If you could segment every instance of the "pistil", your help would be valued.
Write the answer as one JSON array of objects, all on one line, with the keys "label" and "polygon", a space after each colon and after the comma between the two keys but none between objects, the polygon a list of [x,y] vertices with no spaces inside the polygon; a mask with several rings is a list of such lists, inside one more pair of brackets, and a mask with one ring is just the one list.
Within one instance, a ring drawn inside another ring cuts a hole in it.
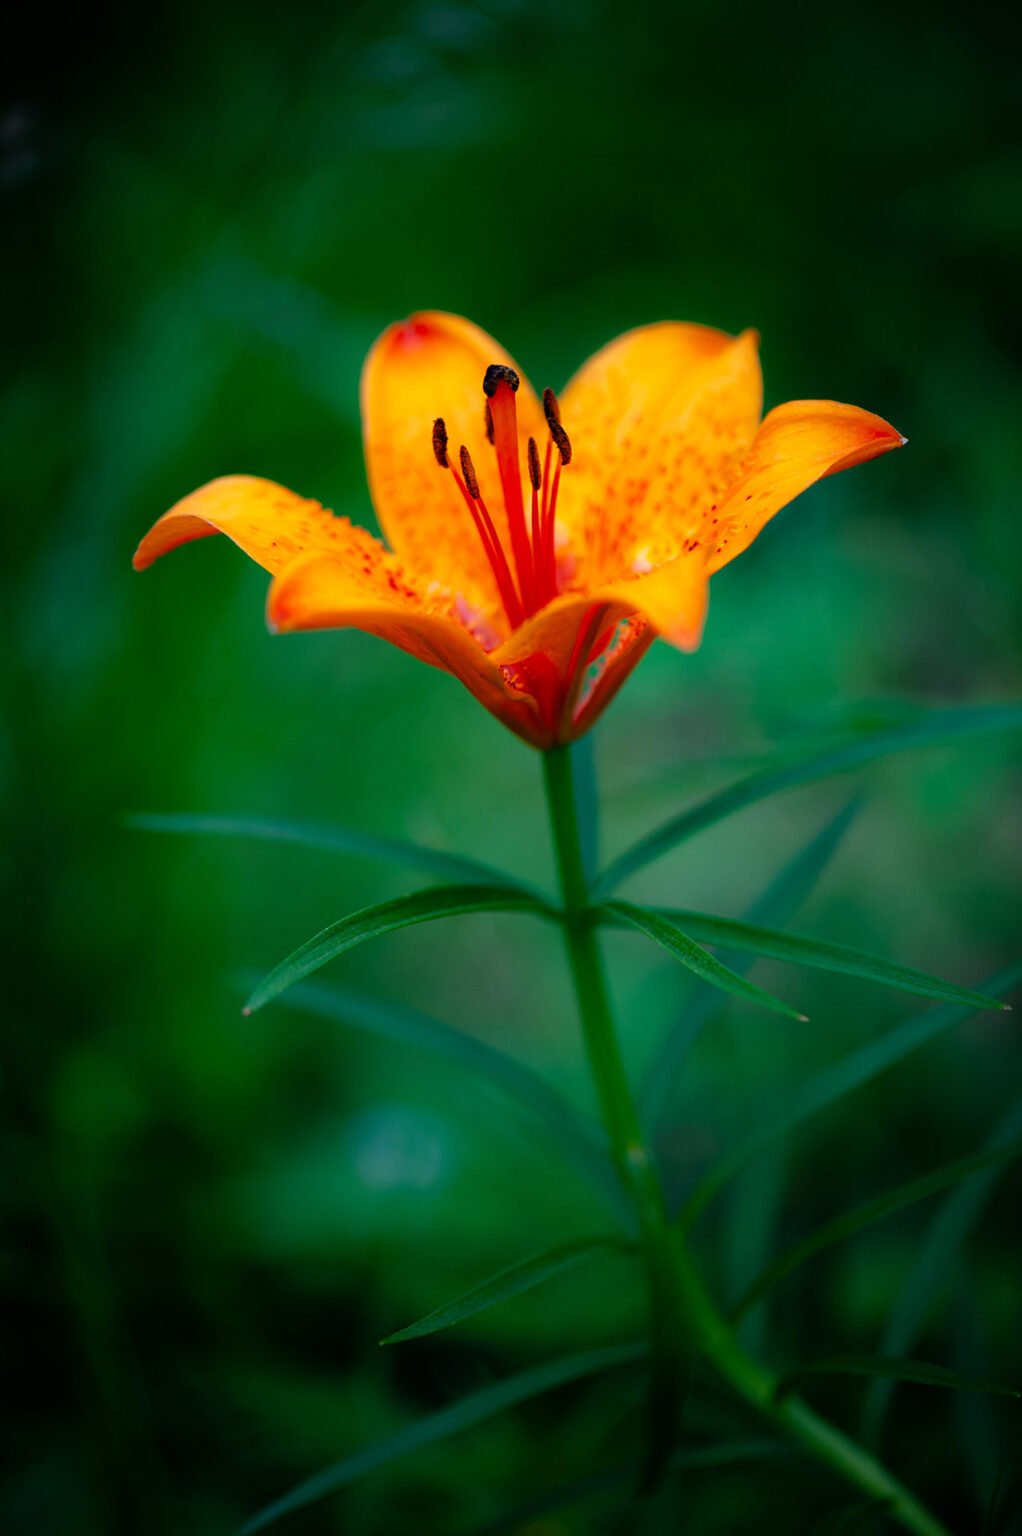
[{"label": "pistil", "polygon": [[487,397],[494,430],[494,442],[519,590],[526,612],[535,610],[532,553],[525,518],[522,493],[515,395],[520,383],[517,373],[507,365],[493,364],[487,368],[483,383],[484,392]]}]

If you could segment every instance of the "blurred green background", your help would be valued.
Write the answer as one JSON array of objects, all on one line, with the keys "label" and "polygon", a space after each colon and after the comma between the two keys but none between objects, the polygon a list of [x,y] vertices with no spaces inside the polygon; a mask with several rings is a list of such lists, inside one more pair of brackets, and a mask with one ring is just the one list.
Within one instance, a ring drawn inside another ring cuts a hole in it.
[{"label": "blurred green background", "polygon": [[[812,490],[716,581],[704,649],[689,658],[657,646],[595,732],[606,853],[774,750],[882,716],[892,703],[1018,698],[1022,383],[1015,366],[1022,225],[1015,25],[990,6],[627,6],[588,0],[262,5],[184,1],[173,8],[7,13],[0,157],[5,368],[0,432],[9,575],[3,671],[7,968],[2,1087],[6,1461],[0,1516],[4,1536],[226,1532],[300,1478],[418,1416],[557,1353],[634,1334],[642,1315],[639,1278],[623,1261],[607,1260],[436,1338],[381,1352],[375,1341],[520,1256],[608,1225],[601,1200],[522,1115],[448,1063],[281,1004],[242,1020],[243,984],[333,917],[422,883],[394,868],[293,848],[125,831],[126,810],[209,811],[350,824],[467,852],[549,881],[539,762],[445,677],[358,633],[268,638],[262,622],[265,576],[223,539],[188,549],[139,578],[128,563],[137,537],[177,497],[221,472],[266,474],[372,526],[361,460],[356,386],[363,353],[384,324],[421,305],[462,311],[497,334],[539,383],[562,384],[585,355],[623,328],[665,316],[762,331],[767,402],[824,395],[880,411],[911,438],[908,451]],[[895,759],[860,774],[861,809],[796,926],[973,983],[1018,955],[1020,824],[1015,744],[1006,737]],[[699,1257],[726,1296],[763,1257],[852,1202],[981,1145],[1022,1092],[1013,1017],[982,1014],[821,1118],[750,1169],[698,1230]],[[476,1532],[626,1452],[641,1384],[628,1372],[538,1400],[374,1475],[280,1527],[299,1533]],[[555,934],[496,915],[396,935],[338,961],[323,980],[410,1004],[515,1055],[589,1111],[591,1100]],[[701,1035],[679,1074],[664,1166],[680,1192],[780,1093],[917,1006],[867,985],[762,964],[755,974],[813,1016],[806,1027],[735,1005]],[[692,1474],[637,1511],[624,1484],[503,1528],[537,1533],[813,1531],[847,1495],[790,1460]],[[874,1351],[938,1207],[917,1206],[793,1275],[752,1329],[776,1364],[846,1349]],[[1018,1405],[899,1388],[884,1432],[884,1452],[960,1532],[979,1531],[993,1487],[1017,1466]],[[916,1354],[1019,1381],[1017,1178],[1007,1172],[957,1247]],[[848,781],[790,795],[719,826],[637,879],[631,893],[737,915],[846,799]],[[680,971],[633,937],[607,939],[629,1059],[637,1075],[692,995]],[[812,1395],[844,1424],[855,1425],[863,1385],[832,1383]]]}]

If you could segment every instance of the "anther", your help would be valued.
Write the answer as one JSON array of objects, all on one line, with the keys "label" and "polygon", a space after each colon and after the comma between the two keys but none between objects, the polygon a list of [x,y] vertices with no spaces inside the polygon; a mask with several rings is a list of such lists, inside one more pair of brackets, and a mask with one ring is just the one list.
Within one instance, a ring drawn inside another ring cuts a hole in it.
[{"label": "anther", "polygon": [[460,459],[463,476],[470,495],[477,500],[481,497],[478,481],[472,460],[467,448],[463,444],[460,450]]},{"label": "anther", "polygon": [[562,466],[571,463],[572,453],[572,446],[567,434],[559,421],[547,419],[551,436],[558,450]]},{"label": "anther", "polygon": [[512,392],[517,392],[520,384],[519,377],[513,368],[502,364],[492,364],[487,367],[484,377],[483,388],[485,394],[489,399],[494,396],[499,385],[504,382],[509,386]]},{"label": "anther", "polygon": [[553,390],[545,387],[542,397],[543,407],[548,427],[552,438],[557,447],[562,465],[570,463],[572,455],[571,443],[561,423],[561,419],[559,403]]},{"label": "anther", "polygon": [[449,468],[447,453],[448,437],[445,423],[442,418],[437,418],[434,422],[432,432],[432,448],[438,464],[441,468]]},{"label": "anther", "polygon": [[538,448],[534,438],[530,436],[528,440],[528,470],[530,482],[534,490],[538,492],[541,488],[542,480]]},{"label": "anther", "polygon": [[491,446],[494,444],[494,424],[491,410],[488,399],[484,406],[484,427],[487,440]]}]

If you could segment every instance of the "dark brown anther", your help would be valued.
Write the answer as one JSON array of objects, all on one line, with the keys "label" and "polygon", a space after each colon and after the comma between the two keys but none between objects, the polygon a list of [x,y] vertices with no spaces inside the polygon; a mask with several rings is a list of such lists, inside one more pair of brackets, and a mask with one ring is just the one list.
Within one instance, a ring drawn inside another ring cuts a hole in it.
[{"label": "dark brown anther", "polygon": [[506,383],[513,392],[517,392],[520,384],[519,377],[513,368],[502,364],[492,364],[486,370],[483,382],[484,393],[488,398],[492,398],[501,383]]},{"label": "dark brown anther", "polygon": [[558,450],[562,465],[566,465],[571,462],[572,454],[572,447],[567,434],[558,420],[547,420],[552,439]]},{"label": "dark brown anther", "polygon": [[530,482],[534,490],[538,492],[541,488],[542,480],[538,447],[534,438],[530,436],[528,440],[528,470]]},{"label": "dark brown anther", "polygon": [[467,447],[462,445],[460,452],[460,459],[463,477],[470,495],[476,500],[480,499],[479,485],[473,463]]},{"label": "dark brown anther", "polygon": [[561,423],[561,417],[559,403],[553,390],[548,387],[543,390],[542,398],[543,408],[548,424]]},{"label": "dark brown anther", "polygon": [[448,437],[445,423],[442,418],[437,418],[434,422],[432,432],[432,448],[438,464],[441,468],[449,468],[447,453]]},{"label": "dark brown anther", "polygon": [[494,426],[492,414],[488,400],[487,400],[484,406],[484,425],[486,437],[491,447],[494,443]]}]

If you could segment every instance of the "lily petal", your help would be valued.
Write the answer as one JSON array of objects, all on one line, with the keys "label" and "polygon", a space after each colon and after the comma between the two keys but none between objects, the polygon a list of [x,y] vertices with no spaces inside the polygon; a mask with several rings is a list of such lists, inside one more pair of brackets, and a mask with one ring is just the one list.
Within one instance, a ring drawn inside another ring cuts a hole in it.
[{"label": "lily petal", "polygon": [[641,613],[661,636],[683,651],[695,651],[700,643],[708,607],[709,588],[705,560],[701,551],[681,554],[648,574],[614,583],[605,590],[630,609]]},{"label": "lily petal", "polygon": [[550,736],[534,698],[519,679],[493,660],[460,621],[422,592],[396,592],[385,578],[369,579],[336,555],[311,552],[292,561],[272,582],[268,596],[267,619],[272,630],[283,632],[353,627],[378,636],[421,660],[456,676],[485,707],[523,738],[538,746],[550,745]]},{"label": "lily petal", "polygon": [[748,330],[736,339],[710,327],[666,322],[636,329],[616,339],[587,362],[565,390],[561,411],[575,451],[570,469],[562,478],[557,520],[568,530],[574,547],[582,546],[586,580],[628,577],[647,572],[679,555],[689,541],[701,534],[703,515],[734,478],[754,438],[763,402],[757,333]]},{"label": "lily petal", "polygon": [[491,569],[451,476],[439,470],[430,445],[434,419],[444,418],[454,458],[463,443],[470,451],[500,539],[507,547],[507,531],[493,455],[485,434],[483,380],[487,367],[495,362],[515,368],[521,382],[516,398],[522,464],[529,434],[541,441],[545,426],[542,409],[530,385],[505,351],[485,332],[461,317],[427,310],[389,327],[373,345],[363,370],[361,388],[365,452],[372,499],[385,536],[404,561],[426,581],[433,578],[465,596],[473,606],[499,609],[499,601]]},{"label": "lily petal", "polygon": [[326,511],[318,502],[306,499],[274,482],[250,476],[235,475],[218,478],[179,501],[153,525],[138,546],[132,562],[136,570],[144,570],[158,558],[183,544],[221,532],[266,570],[276,574],[299,554],[310,549],[341,552],[358,564],[373,563],[388,555],[383,546],[366,531]]},{"label": "lily petal", "polygon": [[830,401],[797,401],[784,404],[769,412],[756,435],[741,474],[718,505],[709,559],[709,573],[720,569],[748,547],[772,516],[819,479],[865,462],[904,445],[906,439],[884,419],[862,409]]}]

